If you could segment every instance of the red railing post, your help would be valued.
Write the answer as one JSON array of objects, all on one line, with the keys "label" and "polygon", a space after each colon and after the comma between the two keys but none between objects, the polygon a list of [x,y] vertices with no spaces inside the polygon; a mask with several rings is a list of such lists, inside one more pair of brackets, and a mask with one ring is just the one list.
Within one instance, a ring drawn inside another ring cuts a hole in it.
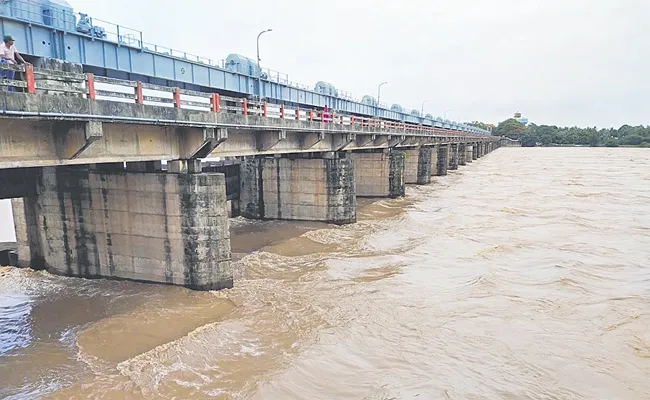
[{"label": "red railing post", "polygon": [[174,102],[175,108],[181,108],[181,104],[180,89],[178,88],[174,88]]},{"label": "red railing post", "polygon": [[243,115],[248,115],[248,107],[247,100],[245,97],[243,100]]},{"label": "red railing post", "polygon": [[353,126],[354,126],[355,122],[355,117],[353,114],[350,118],[350,125]]},{"label": "red railing post", "polygon": [[35,80],[34,76],[33,67],[31,64],[26,64],[25,67],[25,77],[27,88],[27,92],[30,94],[34,94],[36,93],[35,86]]},{"label": "red railing post", "polygon": [[280,107],[280,115],[281,119],[284,119],[285,117],[285,110],[284,105],[283,103]]},{"label": "red railing post", "polygon": [[296,120],[300,120],[300,110],[298,106],[295,111],[295,118]]},{"label": "red railing post", "polygon": [[142,82],[137,80],[136,85],[135,91],[136,95],[136,103],[139,104],[143,104],[143,89]]},{"label": "red railing post", "polygon": [[214,92],[211,96],[211,111],[215,112],[219,112],[220,105],[220,101],[219,94],[215,93]]},{"label": "red railing post", "polygon": [[94,78],[94,74],[90,73],[89,73],[87,74],[86,75],[86,85],[88,92],[88,98],[94,100],[96,99],[95,82]]},{"label": "red railing post", "polygon": [[313,110],[310,110],[309,113],[309,120],[310,122],[313,121]]},{"label": "red railing post", "polygon": [[340,124],[343,125],[344,123],[344,117],[342,114],[340,117]]},{"label": "red railing post", "polygon": [[267,117],[267,103],[265,100],[263,103],[263,116],[266,117]]}]

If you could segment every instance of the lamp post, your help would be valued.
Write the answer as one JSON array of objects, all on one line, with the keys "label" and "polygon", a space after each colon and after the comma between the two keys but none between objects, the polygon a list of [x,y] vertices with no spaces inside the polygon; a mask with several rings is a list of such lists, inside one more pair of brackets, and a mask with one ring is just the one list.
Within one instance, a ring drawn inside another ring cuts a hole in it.
[{"label": "lamp post", "polygon": [[446,117],[448,112],[453,110],[451,109],[449,109],[445,111],[443,119],[446,121],[447,118]]},{"label": "lamp post", "polygon": [[261,81],[261,71],[260,60],[261,62],[260,55],[259,44],[260,36],[265,33],[270,32],[273,30],[271,29],[267,29],[265,30],[260,32],[257,36],[257,53],[258,75],[258,95],[260,99],[262,98]]},{"label": "lamp post", "polygon": [[379,113],[380,95],[382,85],[383,86],[389,82],[383,82],[379,84],[378,88],[377,105],[377,116]]},{"label": "lamp post", "polygon": [[424,100],[421,106],[421,117],[424,118],[424,111],[423,113],[425,103],[429,102],[427,101],[429,100],[425,100],[425,102]]}]

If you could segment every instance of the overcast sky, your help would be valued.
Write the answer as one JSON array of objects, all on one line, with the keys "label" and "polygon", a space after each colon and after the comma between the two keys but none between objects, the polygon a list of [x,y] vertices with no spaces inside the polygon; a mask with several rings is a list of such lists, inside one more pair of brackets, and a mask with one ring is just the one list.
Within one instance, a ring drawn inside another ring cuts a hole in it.
[{"label": "overcast sky", "polygon": [[272,28],[261,40],[262,66],[289,74],[291,80],[313,86],[319,79],[331,82],[340,90],[351,92],[357,97],[367,94],[375,96],[379,82],[389,81],[382,89],[382,101],[418,109],[426,99],[425,111],[441,117],[449,108],[447,118],[498,122],[519,111],[537,123],[604,127],[650,123],[650,0],[329,0],[325,1],[263,0],[232,1],[166,0],[71,0],[75,10],[143,31],[145,40],[219,60],[234,52],[255,58],[255,38],[260,30]]}]

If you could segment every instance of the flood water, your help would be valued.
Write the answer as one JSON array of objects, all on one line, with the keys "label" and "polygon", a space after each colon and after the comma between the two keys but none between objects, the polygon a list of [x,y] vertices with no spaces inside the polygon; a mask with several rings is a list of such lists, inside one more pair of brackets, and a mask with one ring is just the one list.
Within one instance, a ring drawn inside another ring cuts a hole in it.
[{"label": "flood water", "polygon": [[104,399],[203,398],[250,399],[650,399],[650,150],[573,148],[541,149],[503,148],[426,186],[408,188],[406,200],[361,200],[357,224],[339,227],[313,223],[231,221],[237,288],[218,292],[195,292],[167,286],[56,277],[46,273],[8,268],[0,269],[0,398]]}]

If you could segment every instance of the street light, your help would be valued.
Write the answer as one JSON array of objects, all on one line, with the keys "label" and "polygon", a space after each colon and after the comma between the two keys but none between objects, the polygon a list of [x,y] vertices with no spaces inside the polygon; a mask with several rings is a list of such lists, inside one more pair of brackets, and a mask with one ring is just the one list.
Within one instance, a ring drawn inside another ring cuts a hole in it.
[{"label": "street light", "polygon": [[260,60],[261,62],[260,55],[259,44],[260,36],[265,33],[270,32],[273,30],[271,29],[267,29],[265,30],[260,32],[257,36],[257,54],[258,74],[258,94],[261,100],[262,96],[261,83],[261,71]]},{"label": "street light", "polygon": [[382,82],[378,87],[377,105],[377,114],[379,114],[380,94],[381,88],[383,85],[389,83],[387,82]]},{"label": "street light", "polygon": [[423,119],[424,115],[424,106],[426,102],[427,104],[428,100],[424,100],[426,101],[423,101],[421,108],[421,116]]},{"label": "street light", "polygon": [[445,120],[447,119],[446,117],[448,112],[453,110],[451,109],[449,109],[445,111],[443,119]]}]

